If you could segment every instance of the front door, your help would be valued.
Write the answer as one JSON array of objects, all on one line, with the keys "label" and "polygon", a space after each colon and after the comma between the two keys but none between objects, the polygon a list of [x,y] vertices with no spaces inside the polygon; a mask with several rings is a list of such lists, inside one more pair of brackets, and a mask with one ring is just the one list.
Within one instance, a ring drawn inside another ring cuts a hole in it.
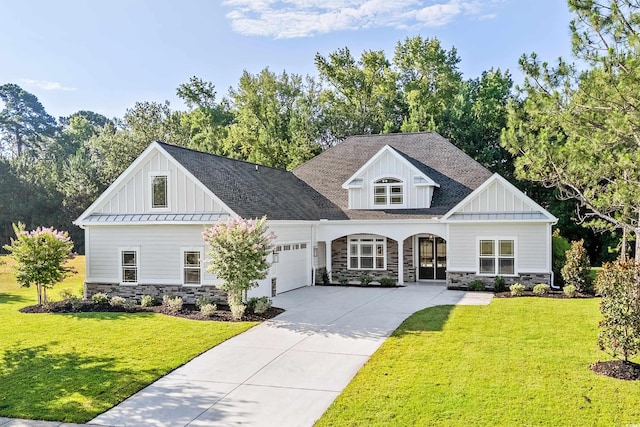
[{"label": "front door", "polygon": [[425,280],[446,280],[446,243],[444,239],[436,236],[429,236],[427,237],[419,237],[418,242],[418,259],[419,257],[418,279]]}]

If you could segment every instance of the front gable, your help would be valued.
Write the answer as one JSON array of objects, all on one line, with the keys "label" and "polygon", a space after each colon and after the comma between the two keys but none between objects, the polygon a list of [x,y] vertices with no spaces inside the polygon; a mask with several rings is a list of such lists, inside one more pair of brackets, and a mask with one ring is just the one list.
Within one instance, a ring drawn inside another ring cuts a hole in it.
[{"label": "front gable", "polygon": [[434,181],[400,153],[388,145],[385,145],[348,179],[343,183],[342,188],[347,190],[349,195],[349,209],[417,209],[430,207],[434,189],[440,185]]},{"label": "front gable", "polygon": [[[89,223],[98,223],[125,222],[202,221],[211,220],[212,215],[219,219],[230,215],[235,216],[234,212],[178,162],[162,148],[160,144],[152,143],[76,221],[77,226]],[[162,201],[153,200],[153,182],[163,181]]]},{"label": "front gable", "polygon": [[495,174],[463,200],[443,217],[443,221],[527,221],[550,222],[555,223],[558,219],[498,174]]}]

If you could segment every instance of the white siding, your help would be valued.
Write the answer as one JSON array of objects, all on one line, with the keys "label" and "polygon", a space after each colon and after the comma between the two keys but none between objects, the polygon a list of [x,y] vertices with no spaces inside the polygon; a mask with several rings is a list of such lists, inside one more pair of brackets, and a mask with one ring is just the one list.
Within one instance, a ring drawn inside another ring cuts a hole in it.
[{"label": "white siding", "polygon": [[481,192],[459,209],[457,212],[470,213],[503,212],[526,212],[539,211],[524,198],[521,193],[513,191],[505,186],[500,182],[496,180]]},{"label": "white siding", "polygon": [[157,172],[168,172],[168,186],[169,210],[162,210],[161,213],[207,213],[226,212],[224,208],[219,202],[209,195],[203,185],[188,176],[162,153],[156,149],[149,154],[147,161],[142,163],[129,175],[128,179],[115,188],[111,196],[94,211],[105,214],[114,214],[153,213],[159,211],[151,209],[151,192],[150,178],[151,174]]},{"label": "white siding", "polygon": [[426,186],[415,187],[414,182],[414,176],[416,176],[416,170],[408,165],[406,161],[388,151],[386,151],[378,158],[357,178],[363,178],[362,188],[355,188],[349,189],[349,205],[350,209],[374,209],[377,207],[373,205],[373,192],[372,183],[376,180],[389,177],[402,180],[404,184],[405,204],[404,208],[422,208],[430,206],[432,192],[434,187]]},{"label": "white siding", "polygon": [[526,224],[496,224],[484,223],[480,224],[449,224],[449,237],[447,241],[448,249],[448,271],[460,271],[475,272],[477,267],[477,260],[478,254],[477,241],[478,237],[488,238],[515,237],[517,241],[516,251],[518,272],[523,273],[550,272],[550,267],[548,263],[551,242],[548,234],[549,224],[544,223]]},{"label": "white siding", "polygon": [[[87,227],[85,232],[89,238],[90,243],[87,247],[88,272],[87,282],[104,282],[119,283],[119,253],[118,248],[135,246],[140,248],[139,255],[139,282],[150,284],[182,284],[181,253],[181,247],[201,247],[206,251],[206,247],[201,235],[204,228],[198,225],[158,225],[136,226],[95,226]],[[203,284],[217,284],[216,278],[212,275],[203,271]]]}]

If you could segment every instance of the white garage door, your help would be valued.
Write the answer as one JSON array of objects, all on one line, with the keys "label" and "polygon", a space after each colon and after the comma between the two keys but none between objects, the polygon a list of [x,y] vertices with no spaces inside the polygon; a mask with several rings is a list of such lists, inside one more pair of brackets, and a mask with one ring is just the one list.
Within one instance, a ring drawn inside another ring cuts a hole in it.
[{"label": "white garage door", "polygon": [[279,245],[275,248],[278,252],[278,262],[276,265],[276,275],[277,279],[276,286],[276,292],[280,293],[305,286],[310,285],[311,279],[311,269],[309,265],[309,255],[310,245],[307,243],[293,243]]}]

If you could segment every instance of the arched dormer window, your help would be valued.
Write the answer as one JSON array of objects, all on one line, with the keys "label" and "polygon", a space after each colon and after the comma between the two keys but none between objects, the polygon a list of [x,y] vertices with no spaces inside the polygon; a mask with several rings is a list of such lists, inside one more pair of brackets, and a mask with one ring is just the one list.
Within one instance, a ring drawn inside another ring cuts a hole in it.
[{"label": "arched dormer window", "polygon": [[395,178],[381,178],[373,182],[373,196],[374,206],[381,207],[385,206],[394,207],[400,207],[405,204],[404,187],[404,182]]}]

